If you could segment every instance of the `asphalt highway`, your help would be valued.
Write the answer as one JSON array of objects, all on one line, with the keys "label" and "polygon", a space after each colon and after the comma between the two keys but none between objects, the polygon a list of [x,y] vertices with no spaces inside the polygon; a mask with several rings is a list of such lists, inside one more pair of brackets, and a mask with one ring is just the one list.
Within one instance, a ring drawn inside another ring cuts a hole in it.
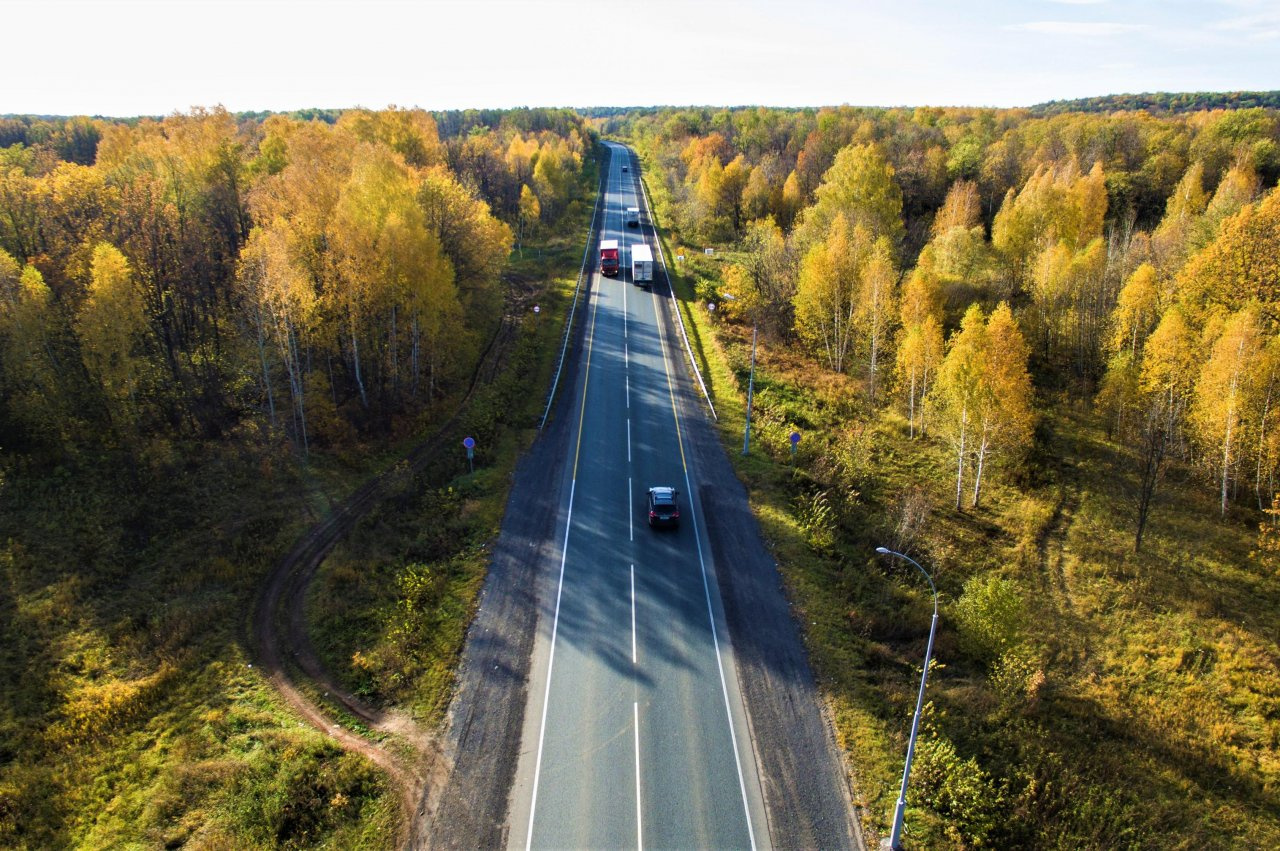
[{"label": "asphalt highway", "polygon": [[[661,316],[668,310],[665,278],[658,273],[652,291],[630,281],[630,248],[652,231],[623,225],[623,210],[640,204],[635,163],[624,146],[612,145],[601,239],[619,239],[622,267],[618,278],[591,276],[584,343],[570,397],[561,400],[560,416],[573,417],[570,451],[557,492],[544,495],[561,506],[559,575],[542,601],[531,663],[521,749],[511,798],[509,844],[513,848],[757,848],[770,844],[760,783],[715,572],[732,566],[715,563],[700,500],[698,472],[687,449],[687,433],[676,391],[677,370],[684,370],[682,350]],[[680,523],[675,529],[651,529],[647,524],[646,489],[666,484],[680,491]]]}]

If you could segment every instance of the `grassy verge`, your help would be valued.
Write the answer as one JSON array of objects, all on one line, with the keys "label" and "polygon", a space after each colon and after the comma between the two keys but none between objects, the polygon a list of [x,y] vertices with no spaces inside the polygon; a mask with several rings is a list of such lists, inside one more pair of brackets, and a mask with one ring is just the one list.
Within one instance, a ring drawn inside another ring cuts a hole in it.
[{"label": "grassy verge", "polygon": [[[349,538],[339,545],[322,566],[311,591],[308,608],[314,644],[325,663],[351,691],[378,704],[401,706],[429,725],[441,722],[451,698],[456,666],[488,565],[490,543],[499,532],[516,460],[533,439],[556,362],[582,256],[583,236],[590,221],[590,209],[584,209],[578,219],[513,260],[511,278],[525,288],[526,311],[501,376],[477,391],[459,425],[440,439],[455,450],[415,477],[407,478],[400,493],[370,513]],[[474,474],[469,471],[461,442],[468,434],[477,440]]]},{"label": "grassy verge", "polygon": [[[1165,848],[1277,847],[1280,843],[1280,646],[1280,586],[1251,556],[1257,525],[1218,519],[1209,490],[1188,475],[1167,481],[1144,554],[1132,554],[1132,495],[1131,464],[1090,413],[1048,398],[1035,452],[1024,470],[996,469],[977,511],[954,512],[954,459],[939,441],[909,439],[900,414],[867,409],[858,381],[826,373],[811,361],[765,340],[758,354],[751,454],[740,456],[751,329],[708,312],[723,259],[693,255],[672,277],[712,385],[722,435],[778,562],[855,777],[856,793],[872,833],[888,833],[929,625],[930,595],[918,574],[873,555],[879,544],[910,553],[931,568],[940,592],[942,614],[907,814],[910,847]],[[792,428],[804,435],[794,460],[785,440]]]},{"label": "grassy verge", "polygon": [[[143,466],[110,458],[80,458],[52,477],[11,468],[0,498],[0,691],[0,846],[20,848],[202,845],[251,848],[385,844],[394,834],[397,804],[378,773],[362,761],[339,753],[319,734],[281,710],[271,689],[253,672],[243,644],[243,615],[251,606],[259,579],[305,527],[309,495],[286,448],[263,445],[258,435],[239,434],[222,444],[157,449]],[[316,478],[336,487],[346,476],[340,466]]]}]

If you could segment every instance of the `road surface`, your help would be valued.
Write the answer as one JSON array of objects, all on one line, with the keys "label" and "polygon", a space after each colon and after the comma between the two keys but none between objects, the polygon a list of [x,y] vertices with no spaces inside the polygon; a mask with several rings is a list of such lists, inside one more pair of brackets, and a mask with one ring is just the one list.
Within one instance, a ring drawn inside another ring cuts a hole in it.
[{"label": "road surface", "polygon": [[[630,247],[644,240],[642,229],[623,225],[624,209],[642,205],[626,148],[613,146],[600,238],[620,240],[622,270],[617,278],[592,275],[585,344],[572,400],[559,414],[573,418],[571,445],[559,492],[546,497],[564,502],[560,573],[540,623],[532,660],[522,748],[512,800],[509,846],[520,848],[688,847],[757,848],[769,845],[755,755],[746,723],[698,490],[698,473],[685,449],[685,425],[676,396],[676,370],[683,369],[679,344],[659,321],[665,282],[645,290],[630,281]],[[673,530],[647,527],[646,489],[667,484],[680,491],[681,524]]]}]

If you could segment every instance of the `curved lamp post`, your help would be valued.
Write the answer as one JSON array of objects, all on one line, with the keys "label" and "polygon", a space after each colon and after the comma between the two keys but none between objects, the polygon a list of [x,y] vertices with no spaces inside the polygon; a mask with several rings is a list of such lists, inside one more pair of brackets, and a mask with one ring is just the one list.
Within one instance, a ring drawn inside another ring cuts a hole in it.
[{"label": "curved lamp post", "polygon": [[895,556],[911,563],[924,575],[932,590],[934,608],[915,711],[913,719],[899,796],[897,800],[889,846],[894,851],[901,849],[901,836],[903,824],[906,796],[925,690],[938,617],[937,606],[938,597],[935,585],[929,573],[910,557],[890,550],[884,547],[876,547],[876,553]]}]

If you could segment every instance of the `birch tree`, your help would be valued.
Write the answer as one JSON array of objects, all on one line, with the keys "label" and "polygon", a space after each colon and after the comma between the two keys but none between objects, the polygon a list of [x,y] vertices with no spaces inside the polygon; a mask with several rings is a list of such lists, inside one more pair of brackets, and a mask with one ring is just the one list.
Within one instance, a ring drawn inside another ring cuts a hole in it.
[{"label": "birch tree", "polygon": [[1192,421],[1198,439],[1216,460],[1219,482],[1220,513],[1226,516],[1231,478],[1240,453],[1241,432],[1247,427],[1248,407],[1246,403],[1261,355],[1261,337],[1256,312],[1250,307],[1229,316],[1221,334],[1215,342],[1196,382]]},{"label": "birch tree", "polygon": [[845,371],[856,335],[855,315],[859,307],[858,270],[870,248],[870,234],[861,227],[851,228],[847,219],[840,214],[834,220],[825,238],[813,245],[802,262],[794,301],[796,330],[801,339],[822,355],[829,368],[837,372]]},{"label": "birch tree", "polygon": [[906,328],[897,349],[895,368],[899,389],[906,394],[909,429],[909,434],[912,439],[926,434],[926,419],[927,403],[934,378],[944,358],[944,346],[941,326],[933,316],[927,314],[923,321]]},{"label": "birch tree", "polygon": [[982,389],[977,395],[975,415],[975,478],[971,507],[978,508],[983,476],[988,456],[995,453],[1013,453],[1030,445],[1035,420],[1032,404],[1032,385],[1027,366],[1029,349],[1007,303],[1001,302],[988,319],[985,336],[984,369],[981,374]]},{"label": "birch tree", "polygon": [[871,405],[875,405],[878,385],[881,354],[894,318],[898,272],[889,240],[878,238],[858,271],[859,289],[854,319],[857,331],[865,343],[868,354],[868,398]]},{"label": "birch tree", "polygon": [[1143,414],[1141,426],[1135,437],[1139,468],[1139,486],[1134,550],[1139,552],[1158,483],[1162,477],[1171,444],[1178,444],[1194,381],[1197,352],[1195,336],[1178,307],[1174,306],[1165,311],[1161,321],[1144,346],[1139,382]]},{"label": "birch tree", "polygon": [[941,428],[954,449],[956,460],[956,495],[955,506],[958,511],[962,506],[964,473],[967,452],[971,450],[970,443],[975,422],[980,419],[982,410],[988,403],[984,378],[986,367],[986,327],[982,308],[975,303],[966,311],[960,327],[953,335],[934,387],[935,404]]}]

